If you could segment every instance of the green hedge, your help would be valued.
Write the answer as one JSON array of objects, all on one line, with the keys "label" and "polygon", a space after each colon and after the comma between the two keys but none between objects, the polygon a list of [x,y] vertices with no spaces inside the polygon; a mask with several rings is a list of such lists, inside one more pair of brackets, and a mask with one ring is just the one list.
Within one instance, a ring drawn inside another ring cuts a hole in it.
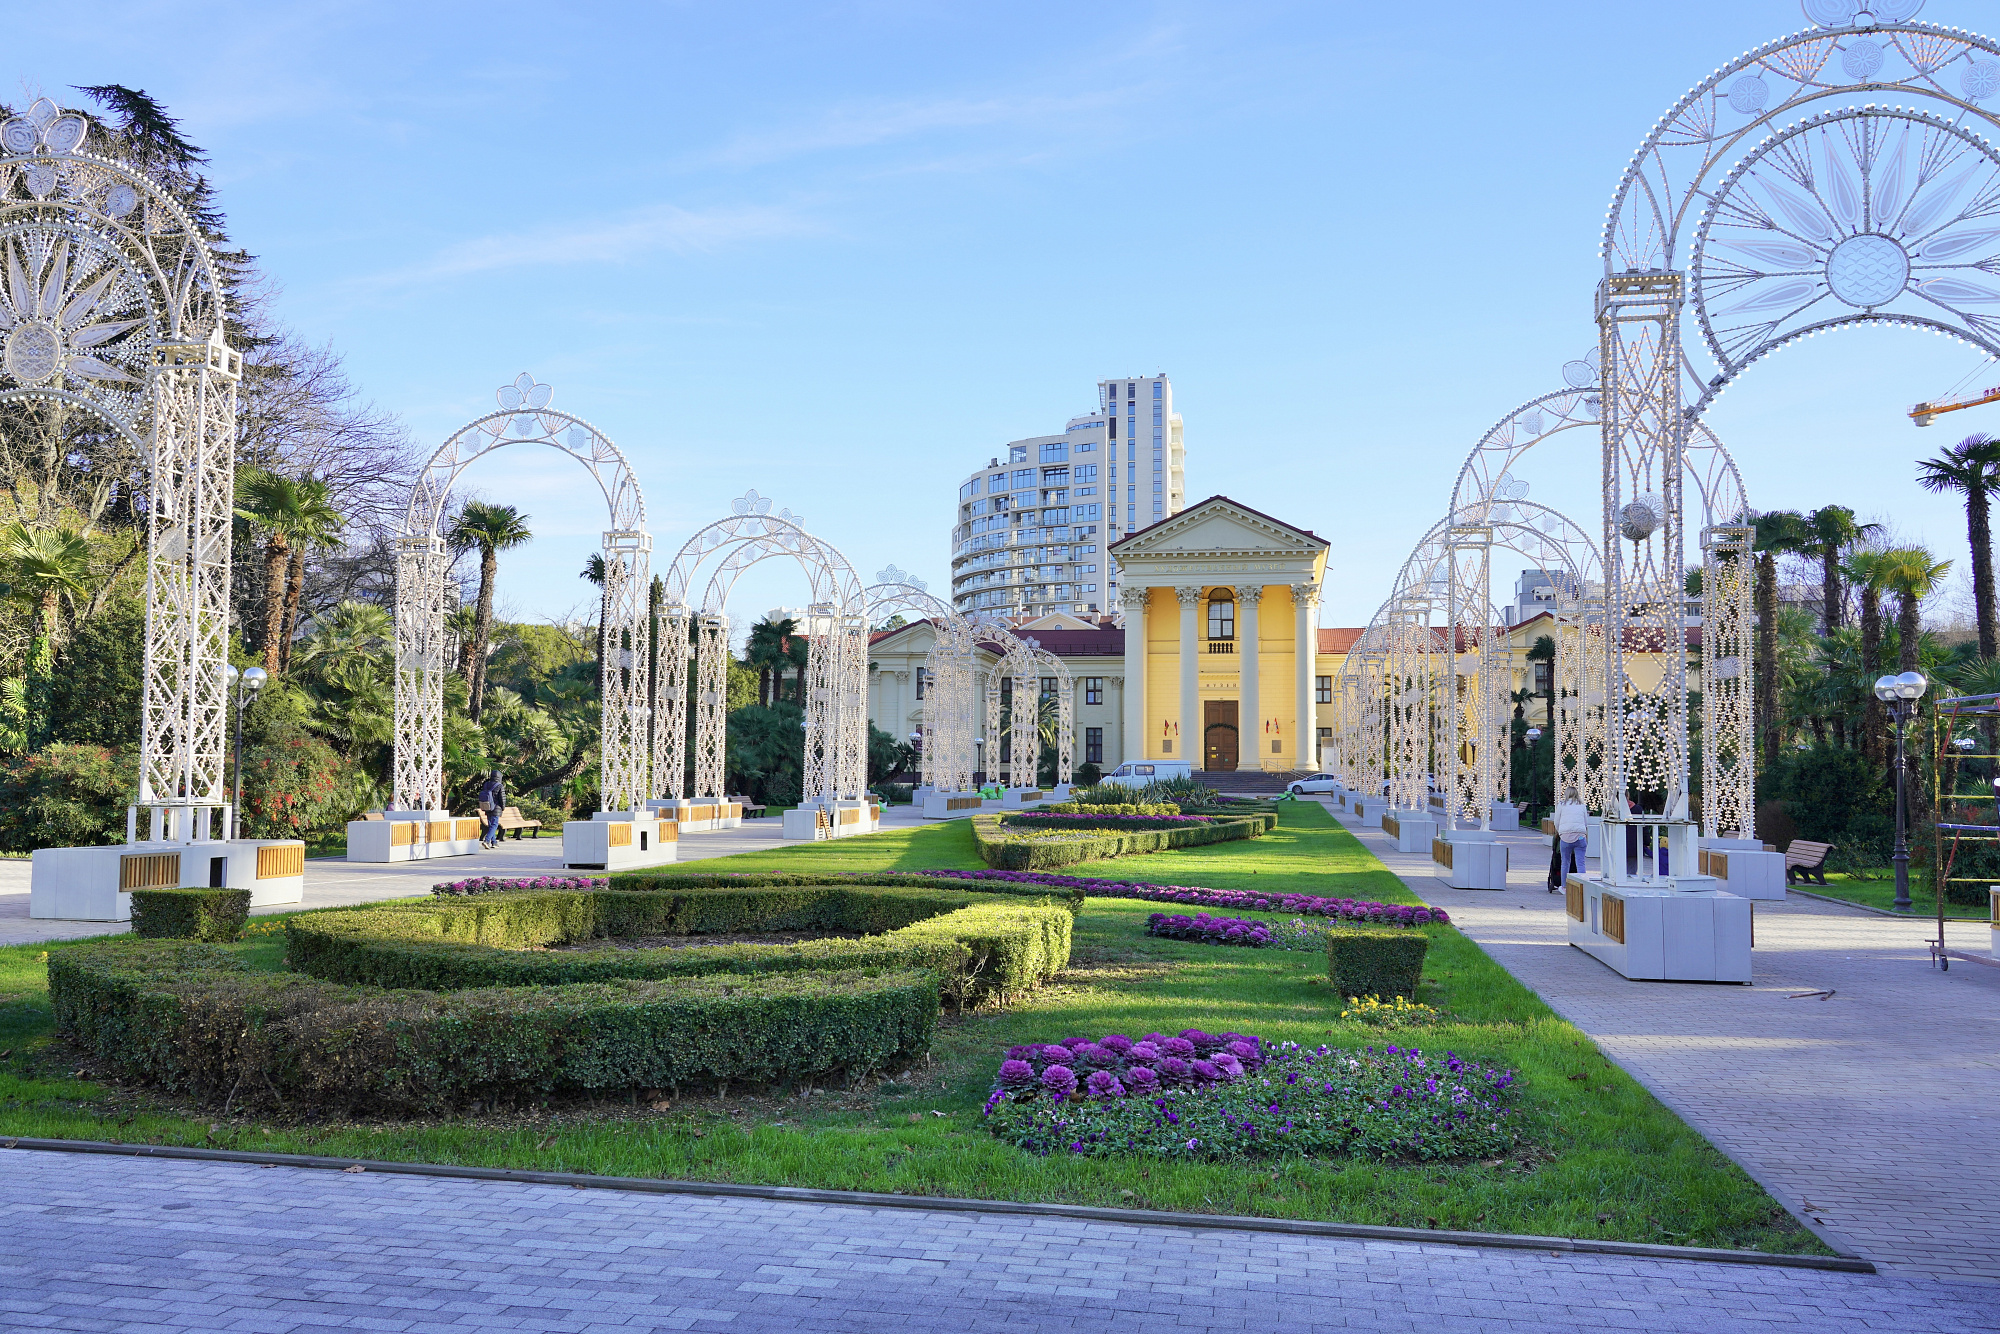
[{"label": "green hedge", "polygon": [[928,971],[910,968],[614,980],[588,984],[483,988],[439,993],[341,985],[295,974],[249,971],[237,956],[209,945],[123,938],[50,952],[50,994],[59,1032],[105,1065],[201,1100],[248,1108],[436,1112],[478,1101],[510,1105],[554,1095],[849,1079],[919,1057],[928,1046],[939,1012],[937,978]]},{"label": "green hedge", "polygon": [[[942,888],[932,879],[918,888],[836,885],[685,887],[658,890],[536,891],[426,900],[294,917],[287,920],[287,964],[296,971],[336,982],[446,990],[504,985],[543,985],[734,974],[921,967],[936,975],[943,997],[959,1005],[1014,995],[1044,983],[1068,963],[1074,914],[1066,905]],[[824,939],[792,943],[550,952],[536,947],[586,940],[764,930],[807,930],[854,933],[861,939]]]},{"label": "green hedge", "polygon": [[[651,869],[611,875],[605,885],[611,890],[665,890],[669,889],[847,885],[861,885],[929,889],[940,888],[940,877],[910,873],[807,873],[749,872],[725,873]],[[1003,882],[982,882],[978,893],[1056,900],[1069,906],[1072,913],[1080,911],[1085,895],[1078,889],[1007,884]]]},{"label": "green hedge", "polygon": [[1219,819],[1215,823],[1158,830],[1126,832],[1086,831],[1075,839],[1054,840],[1007,837],[997,815],[973,815],[970,820],[979,854],[989,867],[1012,870],[1048,870],[1081,862],[1259,837],[1276,827],[1276,814],[1254,814],[1240,818]]},{"label": "green hedge", "polygon": [[[1088,825],[1079,824],[1075,818],[1037,810],[1003,814],[1000,819],[1001,827],[1097,832]],[[1100,828],[1104,832],[1132,832],[1191,827],[1177,815],[1119,815],[1116,824],[1108,823]]]},{"label": "green hedge", "polygon": [[1415,1001],[1429,939],[1423,932],[1404,929],[1393,931],[1342,929],[1327,933],[1329,979],[1338,995],[1345,997],[1375,996],[1385,1000],[1399,995]]},{"label": "green hedge", "polygon": [[246,889],[206,888],[154,888],[132,890],[131,921],[133,934],[147,938],[178,938],[220,943],[238,940],[249,913],[250,891]]}]

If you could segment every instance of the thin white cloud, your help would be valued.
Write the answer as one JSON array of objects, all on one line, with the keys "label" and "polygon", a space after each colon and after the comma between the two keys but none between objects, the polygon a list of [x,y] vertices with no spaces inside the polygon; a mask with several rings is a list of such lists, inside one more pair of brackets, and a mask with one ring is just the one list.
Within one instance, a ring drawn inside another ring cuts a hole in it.
[{"label": "thin white cloud", "polygon": [[738,135],[702,158],[712,164],[747,167],[825,151],[862,148],[937,132],[1012,126],[1078,128],[1077,118],[1128,102],[1143,92],[1137,88],[1112,88],[1065,96],[954,98],[853,105],[828,109],[808,123]]},{"label": "thin white cloud", "polygon": [[819,227],[791,210],[758,205],[692,211],[672,205],[656,205],[618,218],[593,221],[578,226],[541,228],[477,237],[449,245],[418,264],[359,280],[365,286],[399,286],[504,270],[584,263],[619,263],[661,251],[680,254],[711,250],[733,243],[812,233]]}]

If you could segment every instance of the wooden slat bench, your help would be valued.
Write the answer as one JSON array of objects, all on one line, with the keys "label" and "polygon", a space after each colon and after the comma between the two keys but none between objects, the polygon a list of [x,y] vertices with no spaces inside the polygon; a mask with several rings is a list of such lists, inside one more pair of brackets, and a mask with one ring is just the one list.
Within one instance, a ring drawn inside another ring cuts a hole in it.
[{"label": "wooden slat bench", "polygon": [[1835,845],[1794,838],[1790,843],[1786,852],[1786,883],[1791,884],[1802,878],[1823,886],[1827,884],[1824,869],[1825,858]]},{"label": "wooden slat bench", "polygon": [[542,822],[525,818],[519,807],[505,807],[502,811],[499,821],[499,832],[503,838],[508,830],[513,830],[517,842],[521,837],[521,831],[533,828],[535,838],[539,838]]},{"label": "wooden slat bench", "polygon": [[766,812],[767,808],[765,804],[753,802],[748,796],[730,797],[730,801],[741,806],[742,818],[761,818]]}]

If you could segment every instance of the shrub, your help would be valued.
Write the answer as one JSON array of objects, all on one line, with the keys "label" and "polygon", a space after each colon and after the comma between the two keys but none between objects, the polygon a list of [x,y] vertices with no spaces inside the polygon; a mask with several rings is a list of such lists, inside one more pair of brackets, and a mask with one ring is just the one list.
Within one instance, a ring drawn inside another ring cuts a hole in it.
[{"label": "shrub", "polygon": [[1327,933],[1328,979],[1341,997],[1406,997],[1415,1000],[1429,937],[1414,931],[1393,932],[1346,929]]},{"label": "shrub", "polygon": [[342,986],[295,974],[249,971],[236,956],[207,945],[114,939],[50,953],[50,996],[59,1032],[104,1064],[205,1102],[370,1111],[440,1111],[476,1100],[512,1103],[560,1094],[595,1094],[629,1089],[847,1079],[920,1056],[934,1031],[938,1009],[936,978],[920,969],[889,969],[611,981],[579,985],[475,989],[441,993]]},{"label": "shrub", "polygon": [[146,938],[175,938],[220,943],[238,940],[249,915],[250,893],[249,889],[203,888],[156,888],[131,891],[131,924],[134,935]]},{"label": "shrub", "polygon": [[936,875],[960,875],[976,878],[1006,874],[1010,877],[980,884],[978,894],[1010,895],[1042,900],[1052,899],[1068,907],[1073,916],[1081,907],[1085,892],[1075,886],[1090,882],[1054,883],[1064,877],[1040,877],[980,871],[951,872],[939,871],[857,873],[709,872],[675,869],[651,869],[614,874],[601,886],[615,891],[696,888],[743,888],[793,886],[862,885],[913,888],[936,888]]},{"label": "shrub", "polygon": [[975,841],[983,860],[990,866],[1008,870],[1049,869],[1085,861],[1258,837],[1276,826],[1276,815],[1256,815],[1243,819],[1218,820],[1168,829],[1122,832],[1100,831],[1054,834],[1042,830],[1009,837],[993,815],[975,815],[970,819]]},{"label": "shrub", "polygon": [[886,805],[911,804],[914,794],[914,789],[912,785],[892,783],[881,783],[876,785],[876,790]]},{"label": "shrub", "polygon": [[[1207,1161],[1299,1156],[1439,1160],[1502,1154],[1514,1145],[1513,1072],[1467,1062],[1449,1052],[1440,1058],[1411,1049],[1350,1050],[1267,1043],[1237,1035],[1207,1060],[1164,1056],[1159,1035],[1110,1051],[1115,1034],[1094,1044],[1076,1040],[1059,1046],[1014,1048],[1002,1063],[986,1108],[985,1128],[997,1137],[1036,1154]],[[1171,1062],[1190,1071],[1169,1079],[1154,1069]],[[1233,1070],[1222,1066],[1224,1056],[1235,1057]]]},{"label": "shrub", "polygon": [[603,887],[603,882],[586,877],[543,876],[524,878],[473,877],[456,881],[435,883],[432,887],[432,894],[440,896],[459,896],[521,890],[586,890]]},{"label": "shrub", "polygon": [[1013,828],[1086,831],[1103,830],[1118,832],[1172,829],[1212,823],[1212,817],[1183,815],[1178,813],[1150,815],[1122,813],[1068,813],[1034,811],[1000,816],[1001,826]]},{"label": "shrub", "polygon": [[1172,803],[1152,804],[1094,800],[1046,804],[1038,808],[1038,813],[1068,815],[1169,816],[1181,814],[1180,808]]},{"label": "shrub", "polygon": [[1154,913],[1148,917],[1147,934],[1157,936],[1202,943],[1260,948],[1270,944],[1271,934],[1265,923],[1247,919],[1217,918],[1202,914],[1191,917],[1186,915]]},{"label": "shrub", "polygon": [[245,829],[263,838],[302,838],[347,813],[343,761],[326,742],[299,731],[244,748],[243,764]]},{"label": "shrub", "polygon": [[20,756],[0,770],[0,850],[26,851],[55,846],[95,846],[119,840],[123,834],[126,808],[137,785],[136,752],[86,744],[60,743]]},{"label": "shrub", "polygon": [[[337,982],[432,989],[562,984],[702,975],[918,967],[934,973],[944,996],[959,1005],[1022,992],[1049,980],[1069,959],[1072,915],[1063,905],[986,897],[941,888],[933,880],[917,888],[816,884],[777,887],[665,888],[655,891],[536,891],[434,899],[296,916],[287,923],[287,964],[296,971]],[[861,939],[820,939],[787,944],[733,944],[691,948],[550,951],[539,947],[599,938],[720,933],[747,930],[808,930],[859,934]]]},{"label": "shrub", "polygon": [[1894,841],[1894,794],[1885,775],[1856,750],[1828,745],[1789,752],[1757,776],[1759,802],[1779,802],[1792,821],[1796,837],[1836,845],[1828,860],[1829,870],[1886,864]]}]

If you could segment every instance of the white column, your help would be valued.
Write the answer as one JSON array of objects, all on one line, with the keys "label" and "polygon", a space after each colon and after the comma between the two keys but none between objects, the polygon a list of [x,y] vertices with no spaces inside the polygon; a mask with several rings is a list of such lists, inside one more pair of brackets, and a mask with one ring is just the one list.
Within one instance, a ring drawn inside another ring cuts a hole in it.
[{"label": "white column", "polygon": [[1107,735],[1105,739],[1103,768],[1107,773],[1120,762],[1118,757],[1133,758],[1127,750],[1127,736],[1132,734],[1126,725],[1127,675],[1114,675],[1107,678],[1107,687],[1118,695],[1115,706],[1107,712]]},{"label": "white column", "polygon": [[1199,658],[1198,623],[1201,612],[1201,587],[1177,586],[1174,591],[1180,607],[1180,690],[1179,727],[1181,735],[1177,742],[1175,758],[1188,760],[1194,768],[1202,768],[1205,761],[1199,705]]},{"label": "white column", "polygon": [[[1260,648],[1259,643],[1259,604],[1263,590],[1261,585],[1235,587],[1233,591],[1237,604],[1237,630],[1239,674],[1239,767],[1263,770],[1269,749],[1263,734],[1259,689]],[[1252,762],[1245,763],[1246,754]]]},{"label": "white column", "polygon": [[1123,724],[1118,753],[1122,758],[1110,765],[1144,760],[1146,643],[1147,627],[1146,607],[1147,589],[1128,586],[1120,592],[1125,618],[1125,672],[1122,699]]},{"label": "white column", "polygon": [[1315,583],[1297,583],[1290,585],[1294,600],[1296,675],[1297,758],[1295,762],[1301,769],[1311,771],[1315,765],[1316,726],[1314,704],[1314,684],[1316,637],[1316,610],[1319,585]]}]

